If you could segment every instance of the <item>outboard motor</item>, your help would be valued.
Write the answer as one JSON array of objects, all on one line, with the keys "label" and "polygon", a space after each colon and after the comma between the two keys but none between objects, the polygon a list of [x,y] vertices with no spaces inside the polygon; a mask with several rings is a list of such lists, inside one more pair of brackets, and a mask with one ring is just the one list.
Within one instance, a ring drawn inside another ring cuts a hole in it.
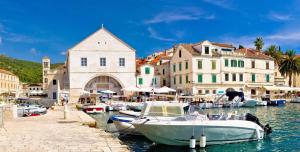
[{"label": "outboard motor", "polygon": [[261,127],[267,135],[271,133],[272,133],[272,128],[268,125],[270,124],[266,124],[265,126],[260,123],[258,118],[255,116],[249,113],[248,112],[245,116],[245,120],[253,122],[259,125],[260,127],[261,125]]}]

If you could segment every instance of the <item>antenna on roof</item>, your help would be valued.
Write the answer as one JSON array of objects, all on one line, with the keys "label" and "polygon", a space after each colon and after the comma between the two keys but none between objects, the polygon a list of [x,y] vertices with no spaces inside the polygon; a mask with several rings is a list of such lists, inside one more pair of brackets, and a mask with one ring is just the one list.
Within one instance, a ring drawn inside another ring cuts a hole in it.
[{"label": "antenna on roof", "polygon": [[101,27],[104,28],[104,24],[101,24]]}]

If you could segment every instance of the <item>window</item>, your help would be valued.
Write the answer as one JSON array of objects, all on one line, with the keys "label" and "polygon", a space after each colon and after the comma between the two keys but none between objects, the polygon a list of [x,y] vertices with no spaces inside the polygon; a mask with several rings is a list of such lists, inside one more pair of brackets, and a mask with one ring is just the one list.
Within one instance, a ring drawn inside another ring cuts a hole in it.
[{"label": "window", "polygon": [[198,69],[202,69],[202,60],[198,60]]},{"label": "window", "polygon": [[188,61],[186,61],[185,64],[185,68],[187,71],[188,67]]},{"label": "window", "polygon": [[53,85],[56,85],[57,84],[57,80],[55,78],[53,81]]},{"label": "window", "polygon": [[175,77],[174,75],[173,80],[174,86],[176,83],[176,75]]},{"label": "window", "polygon": [[49,67],[48,64],[49,66],[48,62],[44,62],[44,68],[48,68]]},{"label": "window", "polygon": [[243,69],[244,65],[244,61],[242,59],[240,62],[240,67],[242,67]]},{"label": "window", "polygon": [[231,60],[231,67],[237,67],[237,60]]},{"label": "window", "polygon": [[243,80],[243,74],[239,74],[239,81],[242,82]]},{"label": "window", "polygon": [[162,70],[163,75],[165,75],[165,69]]},{"label": "window", "polygon": [[53,99],[57,99],[57,93],[55,92],[53,92]]},{"label": "window", "polygon": [[255,89],[251,89],[251,95],[256,95],[256,90]]},{"label": "window", "polygon": [[234,74],[236,73],[232,74],[232,81],[236,81],[236,74]]},{"label": "window", "polygon": [[145,74],[150,74],[150,69],[151,68],[147,67],[145,69]]},{"label": "window", "polygon": [[139,85],[142,85],[143,83],[143,78],[139,78],[138,81]]},{"label": "window", "polygon": [[182,54],[180,49],[179,52],[179,58],[181,58]]},{"label": "window", "polygon": [[214,93],[212,94],[216,94],[216,90],[211,91]]},{"label": "window", "polygon": [[198,90],[198,94],[202,94],[202,90]]},{"label": "window", "polygon": [[125,58],[119,58],[119,66],[124,67],[125,67]]},{"label": "window", "polygon": [[189,83],[189,75],[186,75],[186,83]]},{"label": "window", "polygon": [[163,86],[166,86],[166,81],[167,80],[163,79]]},{"label": "window", "polygon": [[266,74],[266,82],[270,82],[270,75],[268,74]]},{"label": "window", "polygon": [[269,62],[266,62],[266,69],[269,69]]},{"label": "window", "polygon": [[182,69],[182,63],[180,61],[179,66],[179,71],[183,70]]},{"label": "window", "polygon": [[217,74],[212,74],[212,83],[216,83],[217,80],[216,75]]},{"label": "window", "polygon": [[182,75],[180,75],[179,78],[179,84],[182,84]]},{"label": "window", "polygon": [[269,90],[268,90],[266,90],[266,94],[268,94],[269,96],[270,92]]},{"label": "window", "polygon": [[229,81],[229,74],[227,73],[225,73],[225,81]]},{"label": "window", "polygon": [[176,72],[176,64],[173,64],[173,72]]},{"label": "window", "polygon": [[81,66],[87,66],[87,58],[81,58]]},{"label": "window", "polygon": [[255,78],[256,80],[255,74],[252,74],[252,82],[255,82]]},{"label": "window", "polygon": [[48,83],[48,79],[46,77],[44,80],[45,83]]},{"label": "window", "polygon": [[100,58],[100,66],[106,66],[106,58]]},{"label": "window", "polygon": [[205,94],[209,94],[211,92],[209,90],[205,90]]},{"label": "window", "polygon": [[44,70],[44,76],[47,76],[47,72],[48,71]]},{"label": "window", "polygon": [[207,46],[205,46],[205,54],[209,54],[209,47]]},{"label": "window", "polygon": [[203,78],[202,74],[198,74],[198,83],[202,83],[203,82]]},{"label": "window", "polygon": [[228,59],[225,59],[225,67],[228,67],[229,65],[229,63]]},{"label": "window", "polygon": [[215,70],[216,68],[216,61],[211,61],[212,66],[212,70]]},{"label": "window", "polygon": [[252,61],[251,63],[251,67],[254,68],[255,68],[255,61]]}]

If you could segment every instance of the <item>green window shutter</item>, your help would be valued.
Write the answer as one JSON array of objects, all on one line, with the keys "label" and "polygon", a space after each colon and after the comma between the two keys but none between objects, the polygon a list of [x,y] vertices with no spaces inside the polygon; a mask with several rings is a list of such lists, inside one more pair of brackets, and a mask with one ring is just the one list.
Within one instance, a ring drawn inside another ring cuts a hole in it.
[{"label": "green window shutter", "polygon": [[268,73],[266,76],[266,82],[270,82],[270,75]]},{"label": "green window shutter", "polygon": [[173,64],[173,72],[176,72],[176,64]]},{"label": "green window shutter", "polygon": [[145,71],[146,74],[150,74],[150,69],[151,68],[147,67],[146,66]]},{"label": "green window shutter", "polygon": [[216,69],[216,61],[212,61],[212,68],[213,70]]},{"label": "green window shutter", "polygon": [[186,75],[186,83],[190,82],[189,81],[189,77],[190,76]]},{"label": "green window shutter", "polygon": [[255,74],[252,74],[252,82],[255,82]]},{"label": "green window shutter", "polygon": [[244,67],[244,61],[241,61],[241,67]]},{"label": "green window shutter", "polygon": [[242,61],[238,60],[238,67],[241,67],[241,62]]},{"label": "green window shutter", "polygon": [[185,69],[188,69],[188,62],[186,60],[185,65]]},{"label": "green window shutter", "polygon": [[180,75],[179,78],[179,84],[182,84],[182,75]]},{"label": "green window shutter", "polygon": [[182,63],[180,61],[179,66],[179,71],[183,70],[182,69]]},{"label": "green window shutter", "polygon": [[228,59],[225,59],[225,67],[228,67],[228,63],[229,65]]},{"label": "green window shutter", "polygon": [[202,83],[203,82],[203,78],[202,74],[198,74],[198,83]]},{"label": "green window shutter", "polygon": [[174,84],[176,84],[176,76],[174,76],[173,81]]},{"label": "green window shutter", "polygon": [[234,67],[234,62],[235,61],[231,60],[231,67]]},{"label": "green window shutter", "polygon": [[216,75],[217,74],[212,74],[212,82],[215,83],[216,83],[217,80]]},{"label": "green window shutter", "polygon": [[202,69],[202,61],[200,60],[198,60],[198,69]]},{"label": "green window shutter", "polygon": [[139,78],[138,83],[139,81],[139,85],[142,85],[143,83],[143,78]]}]

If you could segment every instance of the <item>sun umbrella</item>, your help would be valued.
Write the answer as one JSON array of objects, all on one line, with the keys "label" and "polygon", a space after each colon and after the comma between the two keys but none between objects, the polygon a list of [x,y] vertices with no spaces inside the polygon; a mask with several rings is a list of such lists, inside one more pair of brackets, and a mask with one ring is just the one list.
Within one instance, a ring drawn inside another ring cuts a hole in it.
[{"label": "sun umbrella", "polygon": [[112,94],[116,93],[116,92],[109,90],[104,90],[99,92],[102,92],[100,93]]}]

